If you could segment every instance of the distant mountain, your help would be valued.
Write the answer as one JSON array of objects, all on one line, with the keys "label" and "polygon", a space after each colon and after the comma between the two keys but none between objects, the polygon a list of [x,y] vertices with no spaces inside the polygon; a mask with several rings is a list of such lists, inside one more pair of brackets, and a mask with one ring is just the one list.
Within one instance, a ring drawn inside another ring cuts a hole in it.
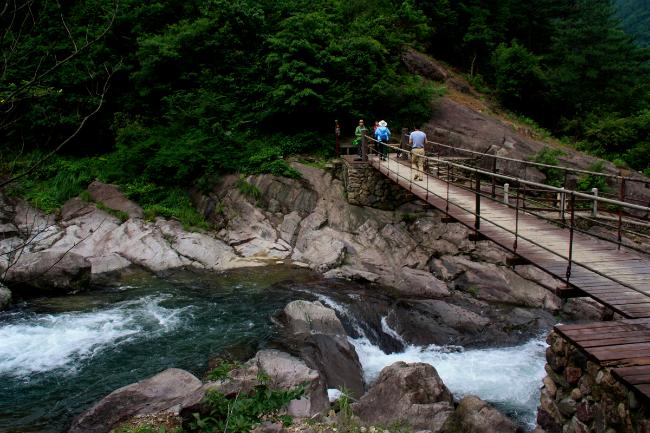
[{"label": "distant mountain", "polygon": [[614,5],[617,11],[617,17],[621,20],[623,29],[629,34],[635,37],[639,45],[650,47],[650,0],[614,0]]}]

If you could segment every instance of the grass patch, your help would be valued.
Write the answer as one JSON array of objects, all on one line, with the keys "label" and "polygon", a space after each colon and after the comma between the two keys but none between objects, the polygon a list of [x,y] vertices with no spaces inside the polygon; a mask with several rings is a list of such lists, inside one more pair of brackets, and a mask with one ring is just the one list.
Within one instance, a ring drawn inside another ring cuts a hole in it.
[{"label": "grass patch", "polygon": [[[99,174],[97,158],[80,158],[74,159],[54,156],[46,164],[29,175],[17,180],[7,188],[7,193],[12,196],[23,198],[35,207],[47,213],[53,213],[59,210],[66,201],[80,194]],[[43,157],[41,153],[34,152],[16,161],[15,165],[11,167],[4,163],[2,171],[6,173],[11,170],[15,173],[20,173],[26,170]]]},{"label": "grass patch", "polygon": [[[122,222],[128,221],[129,217],[128,212],[113,209],[105,205],[104,203],[100,202],[96,202],[95,204],[97,208],[104,211],[113,216],[117,218]],[[88,191],[83,191],[86,192]]]},{"label": "grass patch", "polygon": [[237,181],[235,185],[238,189],[244,196],[249,198],[257,202],[262,198],[262,194],[258,187],[248,182],[242,174]]}]

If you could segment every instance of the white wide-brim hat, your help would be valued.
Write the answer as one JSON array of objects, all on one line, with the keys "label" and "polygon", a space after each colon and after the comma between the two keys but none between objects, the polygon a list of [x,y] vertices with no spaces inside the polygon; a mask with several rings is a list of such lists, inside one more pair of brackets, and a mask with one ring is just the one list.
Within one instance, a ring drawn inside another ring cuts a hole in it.
[{"label": "white wide-brim hat", "polygon": [[387,122],[383,120],[382,120],[379,122],[379,126],[385,127],[387,126]]}]

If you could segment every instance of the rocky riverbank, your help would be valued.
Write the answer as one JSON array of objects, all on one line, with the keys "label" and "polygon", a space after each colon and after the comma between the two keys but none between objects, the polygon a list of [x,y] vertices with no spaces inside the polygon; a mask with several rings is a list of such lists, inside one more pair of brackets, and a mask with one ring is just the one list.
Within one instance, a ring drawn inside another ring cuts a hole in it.
[{"label": "rocky riverbank", "polygon": [[[187,231],[177,222],[158,218],[154,221],[144,221],[142,209],[124,196],[116,187],[95,182],[88,187],[87,201],[76,197],[65,204],[58,215],[45,215],[21,201],[3,198],[0,215],[0,269],[8,286],[20,294],[26,290],[55,290],[71,292],[82,290],[94,281],[136,267],[155,272],[181,267],[221,271],[242,267],[254,267],[279,262],[313,268],[328,277],[361,280],[392,288],[398,296],[410,299],[400,308],[415,311],[408,320],[415,320],[422,314],[438,318],[437,322],[454,327],[483,329],[504,316],[512,318],[509,328],[515,329],[525,322],[550,320],[550,315],[564,308],[561,300],[546,289],[556,287],[556,282],[531,266],[506,267],[507,253],[487,241],[470,242],[468,230],[461,225],[442,222],[442,214],[415,201],[388,211],[351,205],[345,199],[337,170],[326,171],[295,163],[304,178],[295,180],[262,175],[243,180],[258,192],[254,197],[242,193],[237,176],[226,177],[209,195],[195,194],[197,207],[220,229],[216,232]],[[408,333],[408,323],[400,323],[397,314],[390,317],[391,326]],[[599,310],[588,306],[589,314],[601,314]]]},{"label": "rocky riverbank", "polygon": [[[565,303],[548,290],[558,283],[530,266],[507,267],[508,254],[487,241],[472,242],[463,225],[444,222],[442,214],[415,201],[386,210],[350,205],[346,200],[339,171],[335,168],[326,171],[295,163],[303,178],[294,180],[264,175],[245,178],[227,177],[209,194],[194,194],[198,209],[219,229],[211,232],[186,231],[177,221],[143,219],[142,208],[125,197],[116,187],[95,182],[89,186],[85,201],[76,197],[65,204],[58,215],[45,215],[21,201],[3,198],[1,209],[0,269],[15,298],[54,291],[72,293],[137,268],[158,274],[177,267],[221,271],[281,263],[291,266],[310,267],[327,277],[341,281],[348,279],[367,282],[374,295],[350,307],[352,314],[373,329],[388,328],[403,340],[379,336],[376,343],[387,352],[399,350],[403,344],[428,345],[456,345],[480,347],[520,343],[550,327],[558,313],[583,318],[599,318],[605,313],[599,305],[579,300]],[[267,369],[266,358],[282,358],[293,370],[318,371],[318,381],[329,382],[332,387],[346,386],[352,395],[373,395],[360,377],[353,347],[337,325],[325,332],[291,332],[283,349],[289,354],[265,353],[248,362],[246,368]],[[446,425],[463,425],[463,413],[486,412],[485,403],[471,399],[457,407],[447,398],[422,403],[444,408],[436,431],[465,431],[441,429]],[[392,377],[414,367],[416,377],[436,379],[426,366],[398,366],[378,382],[393,381]],[[164,391],[148,391],[159,379],[144,384],[146,391],[137,391],[146,402],[150,395],[158,395],[178,408],[180,396]],[[172,370],[171,375],[195,391],[206,386],[182,373],[179,380]],[[140,404],[134,404],[129,416],[138,414]],[[298,326],[295,317],[283,326]],[[411,379],[395,379],[409,384]]]},{"label": "rocky riverbank", "polygon": [[[356,350],[349,342],[343,326],[334,311],[317,302],[295,301],[286,306],[281,316],[282,332],[286,344],[283,350],[263,350],[242,365],[231,364],[233,368],[218,379],[203,382],[189,373],[178,369],[169,369],[153,377],[115,391],[75,419],[69,433],[106,433],[122,425],[158,425],[161,421],[168,425],[187,427],[195,421],[214,416],[214,393],[232,401],[250,394],[262,384],[273,390],[290,390],[302,385],[304,392],[301,397],[290,401],[281,412],[294,417],[294,425],[288,430],[268,415],[268,420],[255,427],[255,432],[299,432],[336,431],[342,427],[351,430],[398,428],[402,430],[447,433],[464,431],[481,432],[518,432],[522,430],[500,412],[476,396],[466,396],[457,401],[430,364],[397,362],[383,369],[374,383],[365,385]],[[328,389],[344,389],[353,403],[348,406],[329,402]]]}]

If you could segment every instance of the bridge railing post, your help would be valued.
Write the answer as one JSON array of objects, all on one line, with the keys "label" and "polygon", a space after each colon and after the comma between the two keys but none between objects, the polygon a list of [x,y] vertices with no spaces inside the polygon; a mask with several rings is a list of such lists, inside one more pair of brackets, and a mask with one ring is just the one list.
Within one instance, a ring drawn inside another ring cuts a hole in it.
[{"label": "bridge railing post", "polygon": [[597,217],[598,215],[598,188],[592,188],[592,193],[594,196],[593,204],[592,209],[592,217]]},{"label": "bridge railing post", "polygon": [[[622,241],[622,208],[620,205],[618,208],[618,226],[617,231],[618,249],[620,249]],[[625,182],[625,178],[621,178],[621,183],[619,195],[619,201],[624,202],[625,200],[626,187]]]},{"label": "bridge railing post", "polygon": [[503,200],[504,204],[509,205],[509,185],[508,183],[504,183],[503,189],[504,191],[504,195]]},{"label": "bridge railing post", "polygon": [[496,155],[493,156],[492,169],[492,191],[491,191],[493,200],[495,197],[496,199],[496,179],[495,175],[497,171],[497,160]]},{"label": "bridge railing post", "polygon": [[569,226],[570,233],[569,246],[568,257],[568,261],[566,273],[566,281],[568,285],[571,275],[572,262],[573,254],[573,242],[574,236],[575,214],[575,193],[571,190],[570,201],[570,228]]},{"label": "bridge railing post", "polygon": [[362,148],[362,161],[367,162],[368,160],[368,140],[365,134],[362,134],[362,144],[361,142]]},{"label": "bridge railing post", "polygon": [[517,190],[515,208],[515,237],[513,245],[513,250],[516,254],[517,251],[518,241],[518,237],[519,215],[519,208],[520,188],[521,190],[520,185],[518,185]]},{"label": "bridge railing post", "polygon": [[475,174],[475,223],[476,239],[478,239],[478,232],[480,229],[480,223],[481,201],[481,192],[480,179],[480,175],[477,170]]},{"label": "bridge railing post", "polygon": [[566,219],[564,215],[564,212],[566,208],[566,194],[564,191],[564,187],[560,188],[562,191],[557,194],[560,194],[560,218],[564,224],[565,222],[566,224]]}]

